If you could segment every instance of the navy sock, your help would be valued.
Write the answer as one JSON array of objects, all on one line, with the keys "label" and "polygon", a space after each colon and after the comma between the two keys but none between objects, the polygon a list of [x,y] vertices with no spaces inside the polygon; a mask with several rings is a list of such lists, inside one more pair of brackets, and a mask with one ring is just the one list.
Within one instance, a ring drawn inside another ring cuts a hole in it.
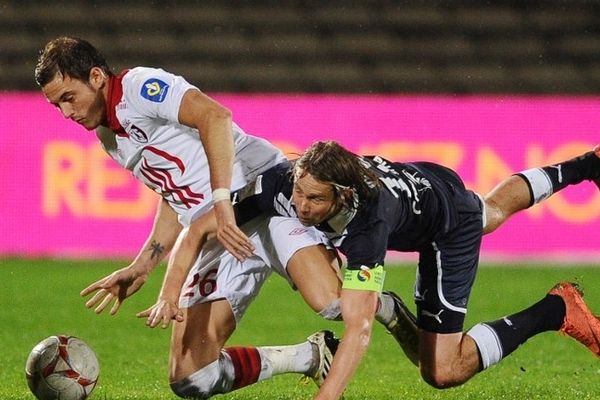
[{"label": "navy sock", "polygon": [[566,307],[561,297],[554,295],[546,295],[543,299],[530,307],[520,312],[486,324],[491,327],[495,331],[502,346],[502,354],[504,358],[511,353],[530,338],[537,334],[542,332],[560,329],[563,323],[566,311]]},{"label": "navy sock", "polygon": [[543,167],[542,170],[546,172],[552,183],[553,194],[569,185],[577,184],[585,180],[593,180],[600,177],[600,160],[592,150],[580,156],[567,161],[549,166]]}]

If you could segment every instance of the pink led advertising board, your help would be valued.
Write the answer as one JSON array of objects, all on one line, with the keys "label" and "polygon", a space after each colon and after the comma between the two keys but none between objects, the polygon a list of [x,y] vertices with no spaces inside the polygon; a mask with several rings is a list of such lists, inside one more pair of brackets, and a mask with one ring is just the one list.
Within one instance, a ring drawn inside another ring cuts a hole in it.
[{"label": "pink led advertising board", "polygon": [[[270,140],[292,157],[316,140],[336,140],[359,154],[377,154],[396,161],[425,160],[442,163],[458,171],[470,188],[483,195],[509,174],[534,166],[549,164],[587,151],[600,141],[600,98],[530,97],[475,97],[260,95],[212,94],[215,98],[233,111],[235,121],[247,132]],[[0,198],[0,255],[110,257],[134,255],[147,237],[158,199],[154,193],[142,186],[103,153],[93,134],[67,120],[38,93],[1,93],[0,98],[0,170],[3,194]],[[583,260],[599,253],[600,191],[592,184],[587,183],[564,190],[544,203],[520,214],[492,235],[485,237],[482,254],[520,259],[539,257],[561,257],[571,261]]]}]

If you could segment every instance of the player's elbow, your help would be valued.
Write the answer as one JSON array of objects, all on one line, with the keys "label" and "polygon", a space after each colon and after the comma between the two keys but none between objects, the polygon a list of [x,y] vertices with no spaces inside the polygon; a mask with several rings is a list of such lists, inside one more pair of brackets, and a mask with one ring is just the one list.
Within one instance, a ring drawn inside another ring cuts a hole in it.
[{"label": "player's elbow", "polygon": [[[212,135],[214,132],[219,131],[224,132],[224,129],[230,129],[232,122],[232,112],[228,109],[218,104],[213,104],[200,115],[196,115],[192,125],[198,129],[200,136],[203,141],[208,139],[208,135]],[[223,137],[219,140],[226,140]]]},{"label": "player's elbow", "polygon": [[209,110],[208,110],[206,114],[207,120],[214,122],[215,121],[232,121],[232,111],[227,108],[220,105],[216,104]]}]

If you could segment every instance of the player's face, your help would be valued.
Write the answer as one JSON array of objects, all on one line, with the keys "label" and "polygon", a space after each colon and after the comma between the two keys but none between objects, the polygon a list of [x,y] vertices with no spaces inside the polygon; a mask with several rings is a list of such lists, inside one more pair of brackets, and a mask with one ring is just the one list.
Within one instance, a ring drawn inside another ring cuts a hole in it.
[{"label": "player's face", "polygon": [[91,70],[89,83],[57,73],[52,81],[45,85],[42,90],[48,101],[54,105],[60,110],[64,117],[70,119],[86,128],[88,130],[92,130],[101,125],[106,125],[106,106],[104,90],[106,86],[106,77],[98,68]]},{"label": "player's face", "polygon": [[293,193],[293,199],[300,222],[306,226],[312,226],[323,222],[337,213],[339,208],[335,200],[335,196],[331,185],[320,181],[314,178],[311,174],[308,173],[303,176],[295,179]]}]

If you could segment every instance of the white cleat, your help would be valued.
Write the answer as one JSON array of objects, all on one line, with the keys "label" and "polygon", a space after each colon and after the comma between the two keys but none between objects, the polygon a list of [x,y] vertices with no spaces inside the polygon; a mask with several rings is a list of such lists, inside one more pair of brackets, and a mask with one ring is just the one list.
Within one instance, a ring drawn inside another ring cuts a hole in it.
[{"label": "white cleat", "polygon": [[319,388],[323,384],[328,374],[340,341],[335,336],[333,332],[327,330],[323,330],[315,333],[306,339],[309,341],[318,352],[319,360],[316,369],[306,374],[306,376],[312,379]]}]

